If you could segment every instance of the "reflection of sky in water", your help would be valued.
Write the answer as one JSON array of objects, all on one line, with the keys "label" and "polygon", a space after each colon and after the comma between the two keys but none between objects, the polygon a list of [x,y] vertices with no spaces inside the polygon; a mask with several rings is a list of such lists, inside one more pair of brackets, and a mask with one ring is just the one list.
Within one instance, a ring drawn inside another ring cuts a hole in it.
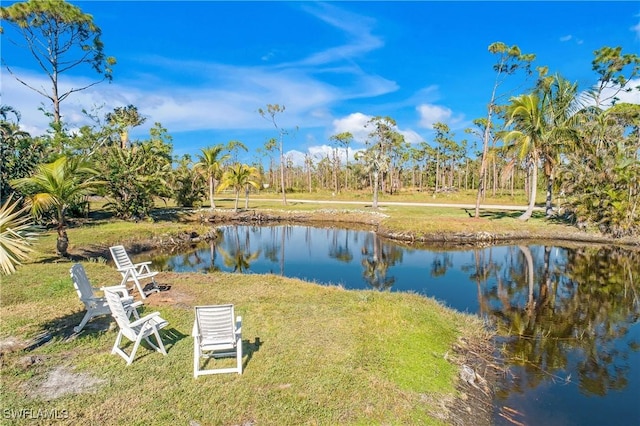
[{"label": "reflection of sky in water", "polygon": [[[451,250],[447,249],[429,250],[401,247],[365,231],[295,226],[257,227],[221,227],[222,238],[217,241],[213,269],[210,245],[203,245],[191,252],[154,261],[155,266],[164,270],[209,272],[217,270],[229,272],[237,269],[247,273],[274,273],[323,284],[340,285],[349,289],[386,289],[418,293],[432,297],[457,310],[497,318],[502,321],[514,312],[519,314],[521,323],[529,321],[523,313],[530,299],[537,301],[541,300],[545,247],[540,245],[530,246],[496,246],[484,248]],[[510,369],[518,379],[520,390],[515,390],[516,383],[506,382],[506,397],[496,397],[495,405],[514,408],[524,414],[513,418],[529,425],[640,425],[640,324],[638,320],[638,299],[634,305],[626,308],[636,310],[634,319],[613,317],[620,312],[604,312],[610,327],[631,327],[621,338],[611,339],[601,329],[594,354],[588,354],[578,341],[557,340],[557,348],[544,354],[549,357],[559,350],[567,360],[566,365],[545,373],[536,367],[526,369],[512,365]],[[562,317],[562,310],[576,299],[589,306],[589,298],[579,300],[580,292],[595,291],[595,297],[600,297],[593,282],[579,282],[565,275],[572,250],[553,246],[548,252],[552,296],[550,322]],[[581,389],[579,366],[588,369],[590,356],[605,375],[603,396]],[[538,340],[554,326],[537,319],[534,329]],[[533,285],[529,286],[526,253],[531,253],[534,276]],[[568,327],[580,333],[579,321],[564,317]],[[513,425],[497,414],[494,419],[497,425]],[[615,377],[627,381],[616,391]],[[594,312],[591,305],[591,312],[578,306],[576,315]],[[606,252],[593,260],[609,259]]]},{"label": "reflection of sky in water", "polygon": [[[234,263],[225,264],[225,254],[233,258],[239,244],[246,257],[258,253],[257,257],[244,272],[261,274],[266,273],[280,274],[322,284],[339,285],[349,289],[370,289],[374,287],[364,278],[365,268],[362,263],[367,259],[373,260],[375,234],[369,232],[327,228],[311,228],[295,226],[283,227],[251,227],[239,226],[237,230],[233,227],[222,227],[223,237],[217,244],[215,264],[219,270],[229,272],[234,271]],[[391,246],[402,252],[400,259],[389,260],[384,278],[392,282],[391,291],[410,291],[433,297],[452,307],[464,312],[476,313],[479,309],[476,284],[469,281],[469,273],[462,271],[461,266],[474,264],[474,256],[472,251],[433,252],[428,250],[404,249],[385,240],[379,240],[379,251],[387,253]],[[163,268],[179,272],[206,271],[211,265],[210,247],[202,246],[195,255],[191,253],[173,256]],[[448,262],[446,273],[434,277],[433,268],[444,263],[443,257]],[[494,256],[504,257],[505,247],[493,248]],[[346,260],[337,259],[341,254],[346,256]],[[368,250],[367,254],[363,254],[363,246]],[[284,238],[284,251],[282,244]]]}]

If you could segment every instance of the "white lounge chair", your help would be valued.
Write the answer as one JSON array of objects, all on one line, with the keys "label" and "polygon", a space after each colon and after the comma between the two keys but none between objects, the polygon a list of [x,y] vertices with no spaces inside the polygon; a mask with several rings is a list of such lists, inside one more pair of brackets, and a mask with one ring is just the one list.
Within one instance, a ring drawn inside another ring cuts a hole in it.
[{"label": "white lounge chair", "polygon": [[[110,247],[111,254],[117,269],[122,275],[122,285],[126,285],[130,281],[134,282],[142,298],[145,299],[147,294],[160,291],[155,281],[155,277],[158,272],[150,270],[149,266],[152,262],[148,261],[134,264],[122,245]],[[151,278],[152,289],[146,293],[145,292],[140,280],[145,280]]]},{"label": "white lounge chair", "polygon": [[[70,273],[73,283],[81,302],[85,305],[86,311],[85,315],[79,325],[72,330],[77,333],[81,331],[90,319],[96,316],[105,315],[111,313],[110,309],[105,297],[96,296],[95,292],[102,289],[93,288],[86,274],[84,267],[81,264],[77,263],[70,268]],[[137,307],[141,306],[142,302],[134,302],[133,297],[130,297],[124,285],[108,287],[112,290],[120,294],[128,316],[134,315],[138,319]]]},{"label": "white lounge chair", "polygon": [[[127,361],[127,365],[130,365],[133,361],[137,350],[142,340],[146,340],[151,347],[165,355],[167,354],[163,343],[158,332],[158,331],[169,323],[161,317],[159,312],[155,312],[131,322],[126,312],[122,299],[118,293],[105,288],[104,290],[106,299],[112,314],[117,323],[119,328],[119,332],[112,350],[112,354],[116,353],[120,355]],[[120,347],[121,341],[123,336],[135,343],[129,356]],[[153,334],[158,345],[154,345],[149,338]]]},{"label": "white lounge chair", "polygon": [[[240,316],[234,318],[234,305],[229,304],[225,305],[199,306],[195,307],[195,320],[192,333],[194,340],[194,377],[196,378],[201,375],[227,373],[235,373],[242,374],[242,343],[241,332],[242,320]],[[236,367],[230,368],[205,369],[200,367],[200,358],[221,358],[224,357],[236,357]]]}]

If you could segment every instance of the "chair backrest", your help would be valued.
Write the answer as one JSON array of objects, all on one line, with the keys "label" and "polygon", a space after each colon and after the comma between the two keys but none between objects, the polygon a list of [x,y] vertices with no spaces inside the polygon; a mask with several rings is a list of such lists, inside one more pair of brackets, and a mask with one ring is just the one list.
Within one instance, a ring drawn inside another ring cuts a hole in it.
[{"label": "chair backrest", "polygon": [[235,341],[235,324],[234,307],[231,303],[226,305],[206,306],[196,306],[195,308],[197,325],[201,336],[210,343],[227,343]]},{"label": "chair backrest", "polygon": [[70,275],[72,279],[74,286],[81,301],[84,301],[92,298],[94,295],[93,289],[87,276],[84,268],[81,264],[77,263],[70,268]]},{"label": "chair backrest", "polygon": [[114,246],[110,247],[110,251],[113,259],[116,265],[117,269],[133,268],[134,267],[133,263],[130,258],[125,249],[123,245]]},{"label": "chair backrest", "polygon": [[[130,321],[120,296],[117,292],[109,291],[108,288],[104,288],[104,293],[112,315],[116,321],[118,325],[123,332],[130,331]],[[130,334],[124,333],[128,336]]]}]

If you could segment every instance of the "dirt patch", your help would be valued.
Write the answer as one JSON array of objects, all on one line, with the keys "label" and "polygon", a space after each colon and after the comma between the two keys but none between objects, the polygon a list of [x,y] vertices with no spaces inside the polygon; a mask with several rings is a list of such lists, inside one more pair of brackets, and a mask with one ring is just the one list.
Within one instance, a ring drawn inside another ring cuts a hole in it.
[{"label": "dirt patch", "polygon": [[48,400],[56,399],[66,395],[73,394],[92,393],[96,391],[98,387],[107,380],[97,378],[85,373],[75,373],[65,366],[57,366],[47,374],[47,378],[36,386],[29,382],[24,385],[25,391],[30,397]]},{"label": "dirt patch", "polygon": [[169,306],[187,309],[192,309],[194,305],[194,297],[191,295],[185,292],[175,288],[175,286],[173,286],[167,291],[162,291],[152,294],[145,300],[145,304],[149,306]]}]

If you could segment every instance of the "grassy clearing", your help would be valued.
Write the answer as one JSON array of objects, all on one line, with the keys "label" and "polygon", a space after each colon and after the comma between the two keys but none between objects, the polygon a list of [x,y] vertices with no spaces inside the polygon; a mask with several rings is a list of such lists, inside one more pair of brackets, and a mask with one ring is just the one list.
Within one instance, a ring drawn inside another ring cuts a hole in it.
[{"label": "grassy clearing", "polygon": [[[476,317],[456,313],[419,295],[346,290],[307,283],[272,275],[241,275],[218,273],[212,275],[160,273],[159,282],[171,290],[150,296],[143,312],[159,311],[171,324],[161,332],[168,349],[168,357],[142,347],[133,365],[126,367],[123,358],[109,354],[117,333],[108,317],[94,318],[80,335],[72,335],[72,327],[78,324],[84,314],[69,277],[70,262],[50,262],[56,236],[48,234],[37,242],[38,260],[20,268],[16,274],[2,279],[0,299],[0,340],[18,339],[18,348],[43,339],[47,342],[28,350],[4,350],[0,404],[5,409],[56,409],[68,412],[67,424],[141,425],[156,424],[241,424],[247,422],[272,425],[329,424],[446,424],[442,405],[456,396],[457,367],[450,361],[451,349],[461,336],[483,335],[482,325]],[[244,374],[202,377],[196,380],[192,377],[193,340],[190,336],[195,304],[234,303],[243,320]],[[70,229],[69,237],[74,248],[99,242],[104,245],[190,229],[195,225],[109,222]],[[54,370],[63,367],[69,377],[100,380],[90,393],[67,394],[52,399],[45,387]],[[119,283],[119,275],[111,265],[85,261],[84,266],[95,287]]]}]

